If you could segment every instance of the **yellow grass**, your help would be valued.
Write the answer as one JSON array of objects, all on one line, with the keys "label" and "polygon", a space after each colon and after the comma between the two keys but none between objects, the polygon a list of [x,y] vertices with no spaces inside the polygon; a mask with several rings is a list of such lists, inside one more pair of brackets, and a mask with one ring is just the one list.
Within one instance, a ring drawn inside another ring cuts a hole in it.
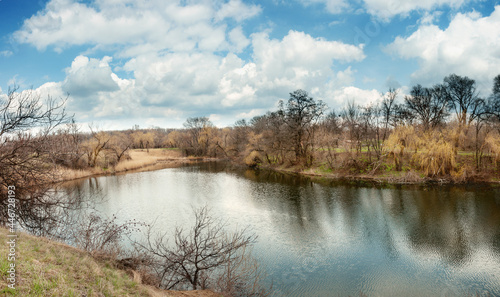
[{"label": "yellow grass", "polygon": [[89,170],[81,170],[71,169],[63,167],[58,167],[57,169],[56,167],[57,176],[58,176],[63,180],[73,180],[85,177],[91,176],[97,173],[96,170],[92,170],[88,169]]},{"label": "yellow grass", "polygon": [[129,154],[131,158],[130,160],[126,160],[119,163],[114,168],[115,172],[121,172],[126,171],[135,170],[149,166],[153,166],[162,161],[178,162],[183,160],[186,158],[182,158],[181,150],[152,149],[150,149],[149,152],[146,150],[131,150]]},{"label": "yellow grass", "polygon": [[175,149],[153,149],[145,150],[138,149],[134,150],[130,150],[129,155],[132,159],[120,161],[114,168],[92,168],[84,170],[77,170],[59,167],[56,170],[61,179],[62,180],[66,181],[93,176],[111,174],[130,171],[155,170],[158,169],[178,166],[183,163],[195,161],[194,159],[182,157],[182,151]]}]

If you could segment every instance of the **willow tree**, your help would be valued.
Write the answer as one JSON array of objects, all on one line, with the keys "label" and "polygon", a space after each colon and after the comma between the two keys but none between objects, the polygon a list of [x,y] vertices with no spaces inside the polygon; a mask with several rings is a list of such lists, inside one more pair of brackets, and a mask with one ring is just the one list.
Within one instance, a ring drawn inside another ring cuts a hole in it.
[{"label": "willow tree", "polygon": [[208,151],[209,139],[207,136],[208,130],[214,126],[208,117],[189,117],[183,125],[187,130],[187,131],[190,136],[188,142],[188,148],[186,148],[188,154],[191,153],[191,154],[200,156],[202,155],[206,155]]}]

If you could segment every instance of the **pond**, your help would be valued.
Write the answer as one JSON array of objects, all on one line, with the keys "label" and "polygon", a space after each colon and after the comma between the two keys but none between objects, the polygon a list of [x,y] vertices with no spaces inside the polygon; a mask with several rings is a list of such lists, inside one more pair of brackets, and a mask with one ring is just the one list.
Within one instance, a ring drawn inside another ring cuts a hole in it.
[{"label": "pond", "polygon": [[108,215],[117,214],[120,220],[133,219],[146,222],[156,221],[155,225],[169,233],[177,226],[191,226],[193,222],[193,209],[207,205],[214,216],[226,221],[229,229],[248,227],[259,236],[252,252],[273,282],[274,296],[357,296],[364,294],[371,296],[500,296],[500,188],[486,185],[462,186],[378,186],[361,183],[315,181],[309,178],[262,170],[258,171],[237,167],[224,163],[211,162],[153,171],[94,178],[72,183],[71,187],[84,194],[99,190],[108,198],[96,207]]}]

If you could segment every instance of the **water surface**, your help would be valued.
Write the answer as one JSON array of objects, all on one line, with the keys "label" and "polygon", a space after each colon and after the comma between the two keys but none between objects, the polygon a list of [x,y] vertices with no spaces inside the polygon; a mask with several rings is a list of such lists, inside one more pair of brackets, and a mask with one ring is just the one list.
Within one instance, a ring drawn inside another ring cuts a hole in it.
[{"label": "water surface", "polygon": [[361,293],[371,296],[462,296],[481,295],[500,296],[500,189],[489,186],[376,186],[358,183],[336,182],[315,182],[308,178],[265,171],[257,171],[233,167],[223,163],[205,163],[178,168],[94,178],[74,183],[71,187],[79,189],[80,193],[88,193],[98,189],[107,196],[107,200],[96,207],[108,215],[118,212],[118,217],[123,220],[135,218],[148,223],[156,219],[156,226],[170,233],[176,225],[191,226],[193,219],[193,208],[208,205],[214,215],[226,221],[229,229],[248,227],[259,236],[254,248],[254,254],[273,281],[276,296],[357,296]]}]

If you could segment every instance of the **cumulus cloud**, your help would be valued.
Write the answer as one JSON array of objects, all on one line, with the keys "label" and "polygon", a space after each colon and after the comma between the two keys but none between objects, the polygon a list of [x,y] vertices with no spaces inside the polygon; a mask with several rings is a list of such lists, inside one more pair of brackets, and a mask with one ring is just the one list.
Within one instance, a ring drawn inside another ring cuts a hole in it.
[{"label": "cumulus cloud", "polygon": [[90,59],[84,56],[79,56],[74,59],[71,66],[67,71],[67,76],[62,85],[62,89],[73,96],[80,97],[87,97],[98,92],[111,92],[120,89],[117,83],[113,78],[111,69],[109,65],[111,61],[111,57],[105,57],[101,60],[97,59]]},{"label": "cumulus cloud", "polygon": [[[353,83],[354,70],[349,63],[358,62],[365,58],[363,47],[330,40],[291,30],[282,38],[271,38],[268,31],[246,35],[242,22],[261,13],[260,6],[244,3],[240,0],[218,1],[189,1],[182,5],[177,1],[162,1],[96,0],[91,5],[70,0],[51,0],[45,9],[27,20],[14,37],[20,42],[32,44],[41,50],[52,47],[58,51],[74,45],[107,46],[120,49],[113,57],[91,57],[92,50],[77,56],[66,70],[65,80],[44,85],[40,90],[61,94],[69,93],[68,111],[76,114],[77,120],[86,121],[109,119],[121,123],[126,118],[142,119],[148,123],[158,118],[159,124],[171,119],[182,122],[189,116],[209,116],[223,120],[238,116],[249,117],[259,112],[274,108],[278,99],[287,97],[289,92],[301,88],[309,91],[315,98],[332,101],[337,91]],[[237,55],[243,52],[252,54],[245,61]],[[118,59],[122,67],[112,68],[113,59]],[[128,77],[124,78],[120,71],[126,71]]]},{"label": "cumulus cloud", "polygon": [[282,40],[272,39],[265,33],[253,34],[251,42],[253,53],[253,61],[245,62],[232,52],[223,57],[210,53],[170,53],[162,55],[141,55],[125,64],[125,69],[134,73],[136,87],[148,94],[143,100],[144,104],[163,106],[175,105],[187,108],[194,106],[214,108],[218,106],[222,108],[250,107],[254,104],[263,103],[270,107],[274,102],[269,103],[267,98],[286,95],[292,90],[298,88],[311,89],[321,89],[324,84],[343,85],[352,82],[352,70],[348,66],[346,70],[333,71],[334,64],[362,60],[364,55],[361,47],[315,38],[302,32],[290,31]]},{"label": "cumulus cloud", "polygon": [[229,39],[232,46],[231,49],[232,52],[239,53],[243,51],[250,43],[250,40],[245,36],[241,27],[242,26],[238,26],[230,31],[229,34]]},{"label": "cumulus cloud", "polygon": [[106,56],[102,60],[89,58],[84,56],[78,56],[73,61],[71,67],[66,70],[67,75],[65,80],[61,82],[52,82],[46,83],[37,88],[35,91],[44,97],[49,95],[54,98],[64,98],[68,97],[66,104],[66,108],[69,114],[75,114],[78,121],[91,121],[105,118],[109,119],[126,118],[134,117],[140,115],[137,111],[141,110],[141,105],[137,97],[134,80],[120,79],[116,74],[112,72],[108,64],[112,59]]},{"label": "cumulus cloud", "polygon": [[302,32],[290,31],[281,41],[269,38],[268,34],[264,33],[252,34],[253,56],[257,69],[261,74],[259,77],[263,78],[262,83],[258,88],[264,92],[275,91],[282,93],[294,88],[310,89],[323,84],[328,83],[330,78],[334,76],[332,68],[335,62],[344,63],[342,62],[362,61],[365,57],[361,46],[356,46],[334,41],[329,41],[319,38],[315,38]]},{"label": "cumulus cloud", "polygon": [[225,115],[220,119],[227,119],[231,116],[253,116],[256,110],[262,111],[274,108],[278,99],[287,97],[289,92],[299,88],[307,89],[316,99],[324,99],[334,95],[334,90],[353,83],[353,71],[350,66],[341,66],[346,62],[363,60],[364,55],[361,47],[315,38],[302,32],[291,31],[281,39],[272,39],[266,33],[252,34],[251,44],[253,51],[253,60],[246,62],[233,53],[222,56],[207,52],[185,52],[141,55],[131,59],[123,66],[124,70],[133,73],[133,79],[120,78],[110,67],[112,57],[104,57],[100,59],[90,58],[82,55],[75,58],[71,65],[66,71],[66,79],[53,85],[53,92],[57,94],[69,93],[70,97],[68,109],[76,114],[79,120],[103,119],[138,118],[146,114],[149,118],[176,118],[182,120],[189,116],[210,115]]},{"label": "cumulus cloud", "polygon": [[222,20],[226,18],[232,18],[238,21],[242,21],[253,17],[261,13],[262,10],[260,6],[254,5],[248,5],[244,3],[240,0],[230,0],[229,2],[222,5],[218,10],[216,14],[216,20]]},{"label": "cumulus cloud", "polygon": [[481,17],[478,13],[464,14],[457,14],[451,21],[447,29],[442,30],[436,25],[423,23],[414,33],[407,37],[398,37],[386,48],[388,52],[406,59],[416,58],[419,62],[420,68],[412,74],[412,78],[416,83],[429,84],[439,82],[446,76],[452,73],[460,75],[465,75],[477,80],[484,91],[489,90],[491,86],[493,77],[498,74],[500,66],[500,6],[496,6],[494,12],[489,16]]},{"label": "cumulus cloud", "polygon": [[258,15],[261,11],[261,7],[254,5],[248,5],[238,0],[232,0],[222,4],[218,1],[203,1],[183,5],[178,2],[156,0],[144,2],[138,1],[96,1],[91,6],[71,0],[53,0],[47,3],[45,9],[25,21],[21,29],[14,33],[14,39],[21,43],[31,44],[41,51],[52,45],[58,52],[69,46],[89,44],[98,45],[125,45],[123,55],[169,49],[175,51],[189,51],[197,49],[210,51],[219,50],[227,50],[229,45],[225,38],[227,26],[219,22],[229,18],[239,22]]}]

